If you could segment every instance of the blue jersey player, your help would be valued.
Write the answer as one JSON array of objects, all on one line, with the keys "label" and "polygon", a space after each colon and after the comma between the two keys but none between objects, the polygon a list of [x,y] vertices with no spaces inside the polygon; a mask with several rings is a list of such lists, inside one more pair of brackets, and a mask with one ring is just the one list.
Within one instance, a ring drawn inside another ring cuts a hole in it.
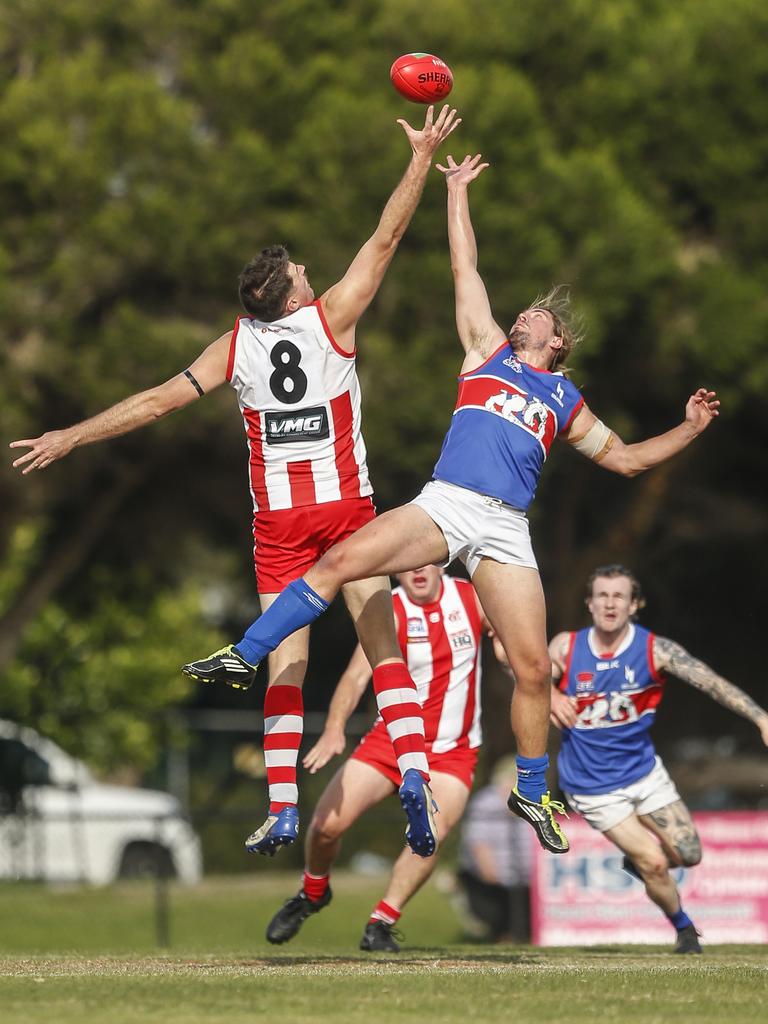
[{"label": "blue jersey player", "polygon": [[288,634],[314,620],[347,582],[379,574],[395,574],[433,563],[444,564],[457,557],[465,564],[488,618],[507,655],[516,680],[511,706],[511,721],[518,749],[518,783],[510,796],[509,808],[534,826],[541,844],[554,853],[566,853],[569,844],[553,813],[546,780],[551,671],[547,647],[544,596],[530,540],[526,513],[552,442],[558,436],[607,469],[631,477],[673,456],[697,437],[719,413],[714,393],[701,388],[688,400],[684,421],[663,435],[627,446],[594,415],[560,368],[577,340],[568,322],[567,304],[557,290],[520,313],[508,333],[496,323],[477,265],[477,249],[469,212],[468,185],[488,166],[477,156],[439,166],[447,181],[449,245],[455,286],[457,331],[464,350],[457,405],[432,480],[414,501],[379,517],[327,552],[304,577],[291,584],[236,645],[183,669],[197,679],[229,681],[232,659],[241,660],[234,680],[242,679],[243,666],[254,667]]},{"label": "blue jersey player", "polygon": [[701,953],[696,928],[683,910],[669,867],[695,865],[701,860],[701,844],[690,814],[655,751],[649,733],[668,672],[706,693],[722,705],[754,722],[768,745],[768,714],[739,689],[671,640],[656,636],[633,620],[643,604],[639,583],[628,569],[616,564],[597,568],[588,582],[586,601],[594,625],[581,631],[560,633],[549,643],[556,683],[552,697],[552,721],[564,730],[558,764],[560,783],[571,806],[625,854],[624,867],[644,882],[648,897],[660,907],[677,931],[677,953]]}]

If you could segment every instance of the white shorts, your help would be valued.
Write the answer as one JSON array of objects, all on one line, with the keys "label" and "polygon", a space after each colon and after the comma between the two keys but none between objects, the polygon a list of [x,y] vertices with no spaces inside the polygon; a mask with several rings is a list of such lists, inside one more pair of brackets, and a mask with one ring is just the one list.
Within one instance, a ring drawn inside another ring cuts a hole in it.
[{"label": "white shorts", "polygon": [[577,794],[565,793],[569,805],[587,821],[594,829],[604,832],[616,826],[633,814],[646,815],[678,801],[680,797],[660,758],[657,755],[654,767],[650,773],[626,787],[603,794]]},{"label": "white shorts", "polygon": [[431,481],[411,503],[423,509],[443,532],[449,549],[449,556],[444,565],[456,558],[462,560],[471,578],[481,559],[486,557],[504,564],[511,564],[537,569],[537,565],[531,544],[528,520],[524,512],[504,503],[499,499],[479,494],[471,490],[443,481]]}]

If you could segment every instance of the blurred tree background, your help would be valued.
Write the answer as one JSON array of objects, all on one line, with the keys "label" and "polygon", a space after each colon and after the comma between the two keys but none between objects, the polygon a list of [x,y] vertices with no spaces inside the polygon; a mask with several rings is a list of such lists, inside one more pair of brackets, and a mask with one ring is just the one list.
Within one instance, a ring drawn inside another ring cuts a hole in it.
[{"label": "blurred tree background", "polygon": [[[530,517],[554,630],[584,626],[583,582],[595,564],[618,560],[633,566],[649,594],[644,623],[678,640],[765,703],[761,642],[768,557],[766,390],[768,386],[768,7],[760,0],[560,0],[559,4],[397,0],[282,0],[272,3],[237,0],[3,0],[0,16],[0,333],[0,433],[8,442],[72,423],[179,371],[231,324],[238,311],[235,277],[254,250],[285,241],[319,293],[339,278],[375,223],[410,154],[396,117],[419,122],[424,112],[400,99],[387,82],[390,62],[410,49],[436,52],[452,66],[462,124],[444,153],[482,152],[492,165],[471,192],[482,272],[502,324],[553,282],[569,282],[589,332],[571,370],[587,401],[628,442],[677,424],[690,392],[702,384],[717,389],[724,405],[720,421],[682,456],[635,481],[614,478],[560,445],[553,452]],[[0,715],[32,724],[106,771],[128,763],[145,770],[158,760],[167,706],[259,707],[261,695],[196,690],[179,676],[179,664],[238,634],[255,613],[245,443],[234,396],[225,389],[151,429],[78,452],[44,472],[21,478],[6,461],[0,472]],[[369,462],[380,509],[408,501],[428,479],[452,411],[459,360],[445,229],[445,187],[436,170],[384,285],[358,332]],[[746,750],[760,750],[756,730],[682,684],[673,684],[656,731],[662,754],[687,737],[733,737]],[[322,710],[352,647],[352,630],[336,606],[315,629],[307,707]],[[497,753],[509,736],[490,732]]]}]

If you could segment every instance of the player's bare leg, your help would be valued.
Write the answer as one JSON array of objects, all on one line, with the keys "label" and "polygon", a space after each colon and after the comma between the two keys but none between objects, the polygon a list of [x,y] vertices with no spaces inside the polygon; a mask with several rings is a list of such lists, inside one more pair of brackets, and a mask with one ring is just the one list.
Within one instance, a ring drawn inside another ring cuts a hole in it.
[{"label": "player's bare leg", "polygon": [[[437,862],[434,858],[426,859],[415,857],[407,847],[396,860],[384,898],[385,902],[399,910],[413,897],[434,871]],[[441,841],[445,839],[463,815],[469,796],[469,790],[456,776],[433,771],[431,775],[433,791],[440,804],[441,812],[437,822]]]},{"label": "player's bare leg", "polygon": [[603,833],[609,839],[631,860],[641,877],[649,897],[667,915],[673,914],[680,909],[680,900],[676,885],[669,872],[669,861],[665,852],[657,841],[643,825],[637,815],[632,815],[624,821]]},{"label": "player's bare leg", "polygon": [[[296,765],[303,732],[303,709],[302,688],[308,664],[309,628],[306,627],[287,637],[268,658],[269,678],[264,704],[264,753],[269,793],[268,813],[265,822],[245,840],[248,851],[273,856],[282,846],[292,844],[297,838],[299,825],[297,805],[298,795],[296,776]],[[260,603],[264,611],[276,600],[277,594],[260,594]]]},{"label": "player's bare leg", "polygon": [[394,625],[391,588],[388,576],[375,576],[375,577],[347,583],[342,586],[343,597],[369,664],[373,667],[390,662],[403,660]]},{"label": "player's bare leg", "polygon": [[[388,886],[384,896],[385,902],[399,910],[413,897],[435,870],[436,862],[435,858],[425,859],[417,857],[406,847],[395,862]],[[469,789],[456,776],[434,771],[431,774],[433,791],[440,804],[441,812],[437,822],[441,842],[445,839],[461,818],[464,812],[470,793]]]},{"label": "player's bare leg", "polygon": [[[416,856],[406,847],[395,862],[384,897],[373,911],[364,931],[360,948],[367,951],[398,951],[399,947],[392,934],[392,930],[406,904],[419,890],[433,873],[436,866],[436,858],[424,859]],[[463,815],[470,793],[466,785],[455,776],[442,772],[433,771],[431,775],[432,789],[441,809],[437,822],[441,844]]]},{"label": "player's bare leg", "polygon": [[237,645],[231,645],[207,658],[188,663],[181,670],[193,678],[205,681],[223,681],[233,685],[242,685],[244,673],[251,673],[247,685],[255,674],[256,666],[283,641],[298,629],[308,625],[323,613],[344,584],[404,571],[447,559],[448,551],[443,534],[427,514],[415,505],[407,505],[383,514],[328,551],[303,577],[290,583],[251,626]]},{"label": "player's bare leg", "polygon": [[687,807],[681,799],[647,815],[640,815],[639,819],[645,827],[658,836],[671,864],[688,867],[694,866],[700,862],[702,857],[701,841]]},{"label": "player's bare leg", "polygon": [[382,514],[326,553],[304,577],[313,590],[328,602],[345,583],[377,576],[390,575],[444,561],[448,556],[448,548],[441,530],[422,509],[414,505],[406,505]]},{"label": "player's bare leg", "polygon": [[[322,876],[327,875],[338,854],[341,844],[341,837],[364,812],[394,793],[396,788],[393,783],[373,767],[357,759],[350,758],[339,768],[321,796],[311,820],[305,844],[305,861],[307,869],[312,875]],[[435,858],[424,859],[408,853],[416,860],[430,865]]]},{"label": "player's bare leg", "polygon": [[631,816],[604,833],[627,857],[645,885],[647,895],[665,914],[677,931],[678,939],[675,951],[682,953],[701,953],[695,926],[682,909],[678,889],[669,871],[670,863],[667,850],[663,848],[647,826],[644,815],[642,821],[636,814]]},{"label": "player's bare leg", "polygon": [[511,705],[511,723],[517,746],[518,758],[518,784],[511,793],[508,804],[511,810],[532,825],[542,846],[554,853],[566,853],[570,846],[552,811],[565,809],[550,800],[546,782],[547,744],[551,703],[551,665],[546,640],[546,614],[544,597],[538,570],[527,567],[501,563],[483,557],[471,578],[483,608],[506,653],[515,681]]},{"label": "player's bare leg", "polygon": [[[328,905],[332,897],[328,875],[340,848],[342,836],[361,814],[395,792],[394,784],[371,766],[355,759],[349,759],[339,768],[321,796],[308,830],[305,845],[305,869],[301,891],[285,902],[269,923],[266,934],[268,941],[274,944],[282,944],[296,935],[306,919]],[[414,860],[423,860],[415,855]]]},{"label": "player's bare leg", "polygon": [[551,664],[547,647],[545,602],[539,574],[535,569],[500,563],[484,557],[472,577],[478,596],[492,626],[503,646],[515,678],[511,707],[511,723],[519,754],[525,757],[539,757],[546,752],[549,729],[550,704]]},{"label": "player's bare leg", "polygon": [[323,613],[344,584],[409,570],[428,564],[445,561],[449,552],[442,532],[423,510],[414,505],[407,505],[383,514],[328,551],[302,578],[292,581],[262,612],[261,616],[251,625],[237,645],[230,645],[208,657],[185,664],[181,670],[190,677],[203,681],[220,681],[245,688],[253,681],[257,665],[293,632],[310,624]]}]

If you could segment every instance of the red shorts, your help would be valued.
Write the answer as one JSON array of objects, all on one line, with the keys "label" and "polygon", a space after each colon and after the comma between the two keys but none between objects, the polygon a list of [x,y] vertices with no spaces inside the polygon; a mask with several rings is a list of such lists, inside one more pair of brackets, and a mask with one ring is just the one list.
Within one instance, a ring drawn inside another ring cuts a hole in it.
[{"label": "red shorts", "polygon": [[302,576],[332,547],[376,517],[372,497],[368,496],[281,510],[257,512],[254,518],[254,556],[258,592],[264,594],[279,593],[292,581]]},{"label": "red shorts", "polygon": [[[379,722],[365,735],[350,757],[361,761],[371,766],[393,782],[395,786],[400,786],[401,778],[391,741],[383,722]],[[480,748],[461,746],[444,753],[433,753],[430,744],[426,743],[427,757],[430,771],[452,775],[459,779],[467,788],[471,790]]]}]

